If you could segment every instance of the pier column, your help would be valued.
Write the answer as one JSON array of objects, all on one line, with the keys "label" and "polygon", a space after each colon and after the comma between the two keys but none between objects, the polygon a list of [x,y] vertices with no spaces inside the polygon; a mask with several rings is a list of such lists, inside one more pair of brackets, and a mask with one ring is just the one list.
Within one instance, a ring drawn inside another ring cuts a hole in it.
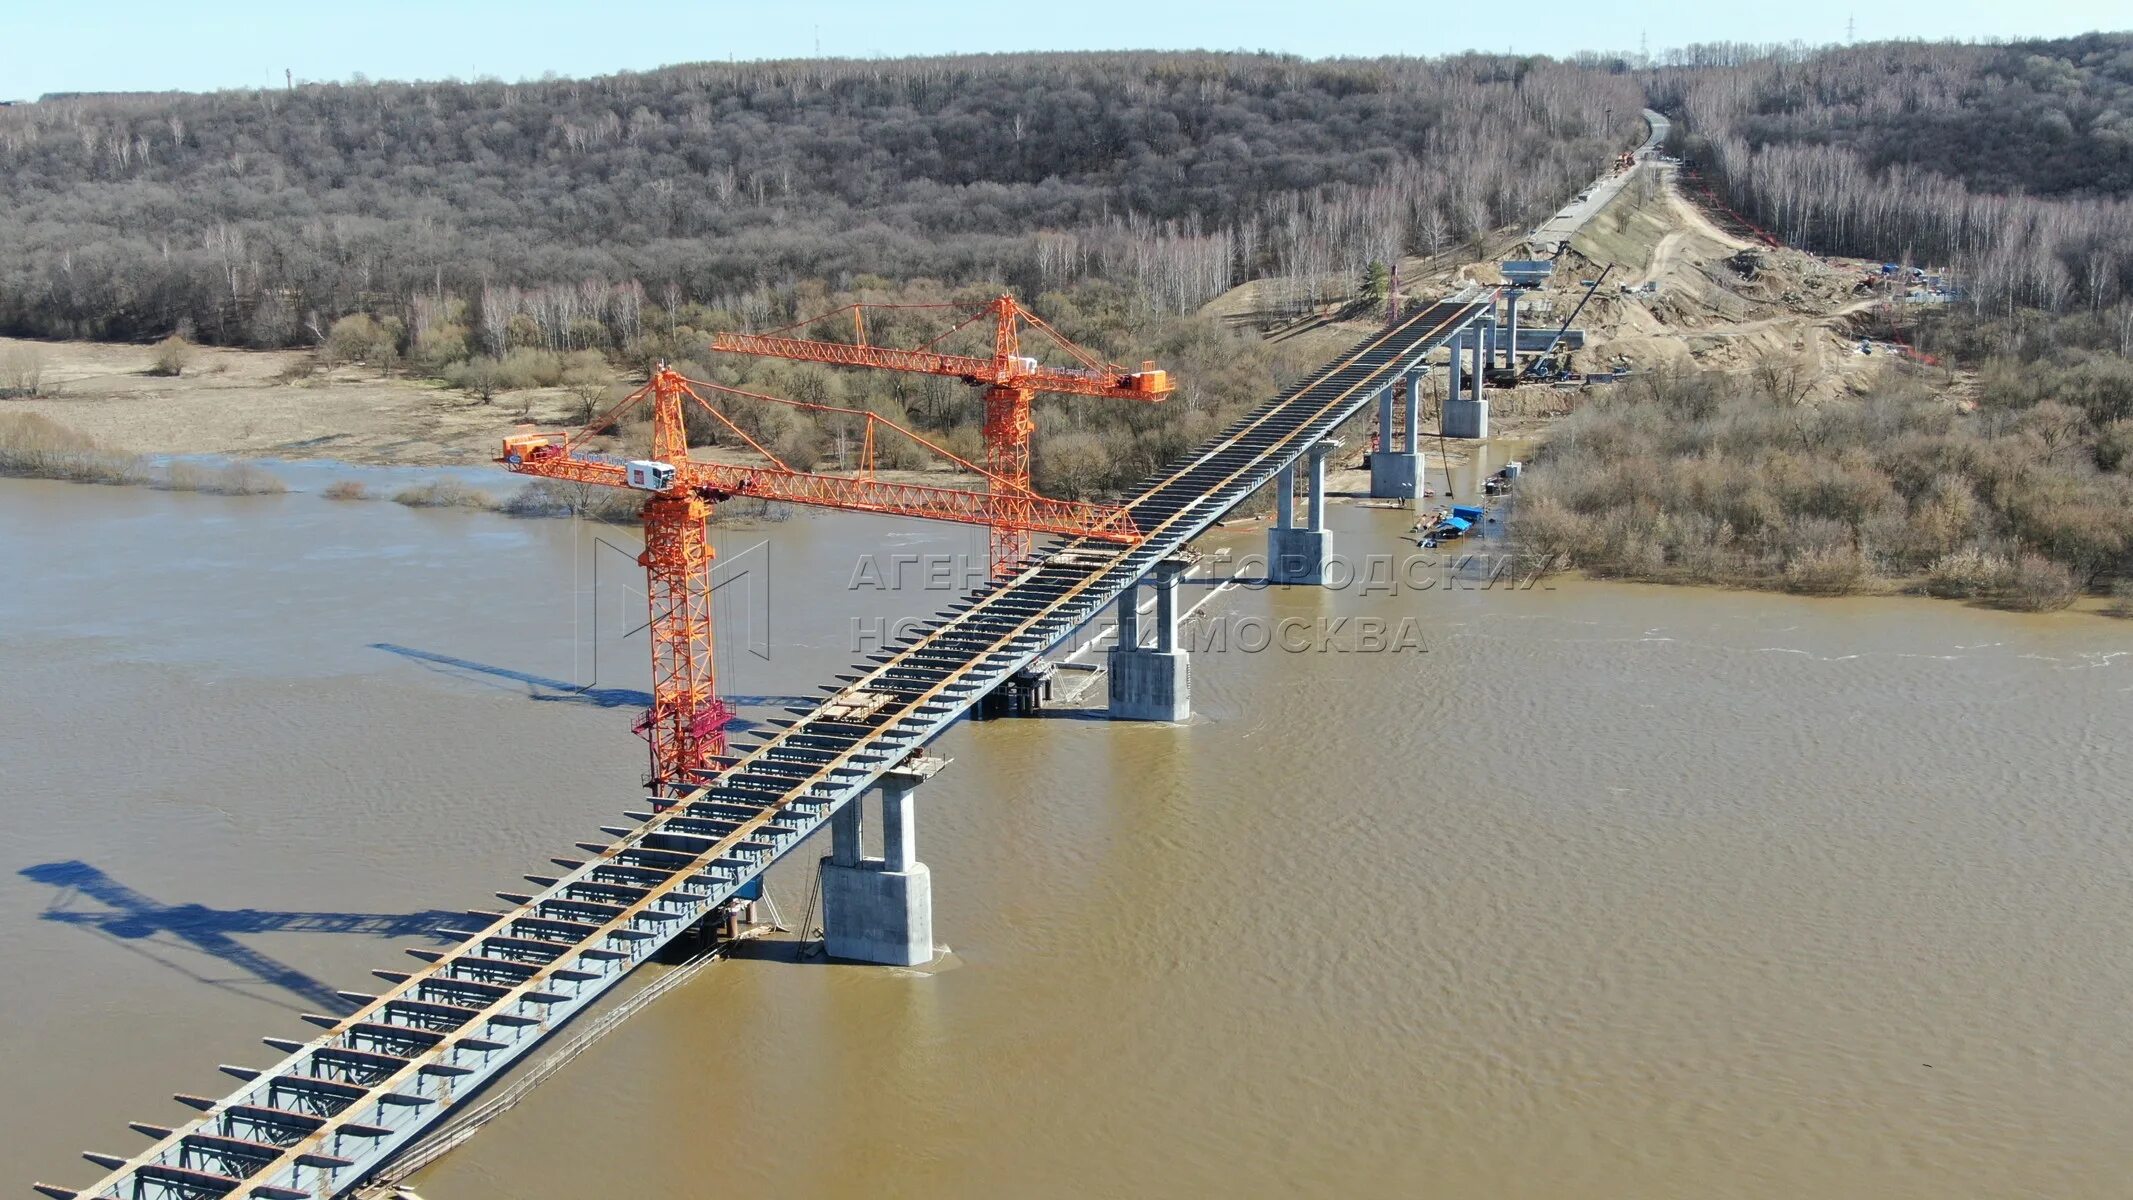
[{"label": "pier column", "polygon": [[1423,383],[1428,369],[1418,363],[1408,375],[1407,405],[1403,420],[1403,443],[1400,448],[1409,453],[1419,454],[1420,449],[1419,434],[1419,421],[1422,404]]},{"label": "pier column", "polygon": [[1483,327],[1473,344],[1469,385],[1471,390],[1471,400],[1478,403],[1483,401],[1484,378],[1486,363],[1481,334],[1493,335],[1493,322],[1484,317]]},{"label": "pier column", "polygon": [[1160,561],[1148,577],[1156,597],[1155,646],[1146,648],[1123,640],[1109,652],[1107,665],[1109,716],[1116,720],[1183,722],[1190,717],[1189,657],[1179,643],[1177,594],[1178,582],[1186,567],[1182,562]]},{"label": "pier column", "polygon": [[[1421,372],[1418,368],[1402,374],[1380,397],[1380,439],[1378,449],[1369,456],[1370,494],[1373,498],[1411,499],[1417,496],[1420,473],[1417,449],[1417,412],[1419,407]],[[1393,389],[1405,388],[1406,404],[1402,427],[1405,437],[1395,440],[1391,415]]]},{"label": "pier column", "polygon": [[1307,452],[1309,467],[1309,497],[1310,509],[1308,529],[1312,531],[1323,531],[1325,527],[1326,483],[1325,459],[1335,444],[1328,442],[1319,442]]},{"label": "pier column", "polygon": [[1295,465],[1291,463],[1282,468],[1276,477],[1276,528],[1288,528],[1294,525]]},{"label": "pier column", "polygon": [[[1469,329],[1452,343],[1450,385],[1444,405],[1441,427],[1446,438],[1479,439],[1488,437],[1488,403],[1482,396],[1484,361],[1481,329]],[[1461,399],[1461,349],[1470,347],[1466,381],[1470,398]]]},{"label": "pier column", "polygon": [[1507,292],[1507,337],[1504,343],[1503,365],[1508,368],[1516,368],[1517,362],[1519,319],[1518,303],[1521,295],[1521,289],[1513,288]]},{"label": "pier column", "polygon": [[1294,467],[1286,468],[1279,478],[1289,484],[1277,496],[1277,523],[1269,532],[1269,578],[1271,582],[1289,584],[1319,584],[1323,583],[1325,554],[1329,536],[1324,527],[1325,493],[1325,455],[1339,443],[1323,440],[1307,450],[1309,477],[1309,526],[1300,528],[1294,525],[1293,482]]},{"label": "pier column", "polygon": [[1137,648],[1139,644],[1138,609],[1139,582],[1135,581],[1126,585],[1117,602],[1117,625],[1116,646],[1127,648]]},{"label": "pier column", "polygon": [[1182,568],[1168,564],[1159,564],[1154,574],[1154,587],[1156,595],[1156,650],[1166,652],[1177,650],[1178,636],[1177,580],[1182,574]]},{"label": "pier column", "polygon": [[891,776],[885,780],[880,792],[880,802],[882,807],[883,869],[888,872],[910,872],[918,866],[916,859],[915,801],[916,779],[906,776]]},{"label": "pier column", "polygon": [[[834,958],[884,965],[918,966],[933,959],[930,871],[916,856],[915,791],[918,784],[940,766],[937,759],[930,769],[894,770],[881,776],[879,791],[882,816],[884,857],[867,859],[858,855],[859,810],[868,797],[856,796],[832,817],[833,854],[821,863],[822,911],[826,953]],[[845,861],[845,829],[849,828],[851,861]]]},{"label": "pier column", "polygon": [[856,800],[835,811],[832,817],[832,861],[840,866],[855,867],[861,862],[862,814],[860,803]]}]

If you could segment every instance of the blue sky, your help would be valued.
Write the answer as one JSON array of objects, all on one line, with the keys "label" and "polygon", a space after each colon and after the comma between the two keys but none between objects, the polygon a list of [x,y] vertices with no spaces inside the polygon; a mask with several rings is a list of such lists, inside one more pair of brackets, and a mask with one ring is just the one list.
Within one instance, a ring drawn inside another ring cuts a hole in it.
[{"label": "blue sky", "polygon": [[1559,54],[1585,49],[1636,50],[1643,35],[1654,50],[1698,40],[1839,42],[1854,19],[1858,39],[2050,36],[2133,25],[2125,0],[1971,0],[1791,0],[1783,4],[1661,0],[1638,4],[1560,2],[1439,4],[1418,0],[1079,0],[1065,4],[822,0],[557,2],[553,0],[371,0],[358,4],[206,0],[191,5],[135,0],[0,0],[0,99],[31,98],[49,91],[204,89],[279,85],[286,67],[299,79],[497,77],[597,74],[692,60],[807,56],[815,52],[849,57],[1038,49],[1164,48],[1265,49],[1315,56],[1388,53],[1437,54],[1476,48]]}]

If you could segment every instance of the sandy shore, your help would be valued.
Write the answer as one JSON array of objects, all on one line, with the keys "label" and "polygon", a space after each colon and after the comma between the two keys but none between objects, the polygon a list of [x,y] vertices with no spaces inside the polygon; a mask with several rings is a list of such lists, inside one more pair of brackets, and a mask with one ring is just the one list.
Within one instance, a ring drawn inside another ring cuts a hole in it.
[{"label": "sandy shore", "polygon": [[0,351],[22,346],[44,357],[44,396],[0,401],[0,412],[40,412],[121,452],[140,454],[216,454],[240,457],[327,458],[377,465],[468,465],[491,461],[504,434],[524,419],[562,428],[575,398],[560,388],[511,393],[486,406],[433,381],[381,376],[375,369],[343,366],[298,379],[306,352],[198,348],[183,376],[162,379],[145,374],[153,355],[151,347],[78,342],[24,342],[0,338]]}]

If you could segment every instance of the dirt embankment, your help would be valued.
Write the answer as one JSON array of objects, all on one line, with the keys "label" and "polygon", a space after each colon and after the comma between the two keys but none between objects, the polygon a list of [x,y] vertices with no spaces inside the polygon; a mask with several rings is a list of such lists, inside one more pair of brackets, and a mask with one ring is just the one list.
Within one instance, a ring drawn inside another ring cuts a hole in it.
[{"label": "dirt embankment", "polygon": [[[1572,372],[1647,371],[1694,367],[1755,377],[1760,386],[1784,388],[1800,401],[1819,401],[1861,393],[1889,360],[1885,346],[1861,355],[1855,326],[1879,299],[1866,285],[1879,265],[1757,245],[1725,233],[1679,191],[1671,165],[1655,161],[1644,164],[1625,188],[1572,239],[1548,284],[1525,295],[1521,316],[1525,328],[1553,328],[1571,315],[1591,280],[1606,278],[1574,320],[1587,339],[1566,365]],[[1525,254],[1522,235],[1506,230],[1491,238],[1479,259],[1469,249],[1401,263],[1402,288],[1413,300],[1442,294],[1471,283],[1499,284],[1498,262]],[[1500,435],[1529,436],[1603,385],[1576,387],[1529,385],[1492,393],[1492,426]],[[1380,312],[1370,310],[1321,314],[1272,327],[1268,336],[1294,339],[1331,355],[1374,329]],[[1280,293],[1278,282],[1244,284],[1207,307],[1237,323],[1265,319],[1261,297]],[[1967,381],[1950,377],[1950,392],[1961,395]]]},{"label": "dirt embankment", "polygon": [[1854,322],[1877,304],[1878,296],[1866,286],[1875,265],[1751,243],[1723,232],[1677,189],[1671,166],[1647,163],[1640,178],[1573,239],[1543,300],[1551,307],[1574,304],[1580,284],[1612,269],[1576,322],[1589,337],[1572,365],[1591,372],[1626,366],[1631,371],[1691,367],[1790,379],[1799,400],[1821,400],[1861,392],[1888,360],[1886,354],[1860,354]]}]

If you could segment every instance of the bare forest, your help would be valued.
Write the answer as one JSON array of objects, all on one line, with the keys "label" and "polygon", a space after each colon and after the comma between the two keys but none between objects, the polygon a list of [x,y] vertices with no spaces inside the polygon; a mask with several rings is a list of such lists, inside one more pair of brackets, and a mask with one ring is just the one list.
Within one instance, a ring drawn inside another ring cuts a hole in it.
[{"label": "bare forest", "polygon": [[180,332],[204,342],[265,347],[320,344],[339,318],[361,313],[394,330],[393,354],[421,356],[420,334],[452,303],[467,305],[466,350],[497,357],[537,336],[542,350],[624,350],[651,309],[704,304],[749,319],[782,316],[780,297],[802,279],[844,288],[860,277],[995,282],[1032,294],[1095,277],[1126,283],[1155,306],[1182,313],[1254,275],[1289,277],[1293,305],[1352,290],[1369,263],[1442,247],[1549,208],[1637,135],[1640,88],[1623,68],[1508,57],[1311,62],[1263,54],[1107,53],[681,66],[583,81],[303,84],[288,90],[53,98],[0,113],[0,334],[142,340]]},{"label": "bare forest", "polygon": [[[1955,269],[1965,280],[1973,310],[2006,314],[2022,307],[2104,309],[2133,295],[2133,34],[2093,34],[2073,39],[1994,46],[1951,43],[1887,43],[1810,51],[1712,47],[1680,57],[1684,64],[1655,73],[1653,99],[1684,116],[1679,149],[1720,179],[1730,202],[1789,242],[1828,252]],[[2133,320],[2127,320],[2124,352],[2133,352]]]}]

